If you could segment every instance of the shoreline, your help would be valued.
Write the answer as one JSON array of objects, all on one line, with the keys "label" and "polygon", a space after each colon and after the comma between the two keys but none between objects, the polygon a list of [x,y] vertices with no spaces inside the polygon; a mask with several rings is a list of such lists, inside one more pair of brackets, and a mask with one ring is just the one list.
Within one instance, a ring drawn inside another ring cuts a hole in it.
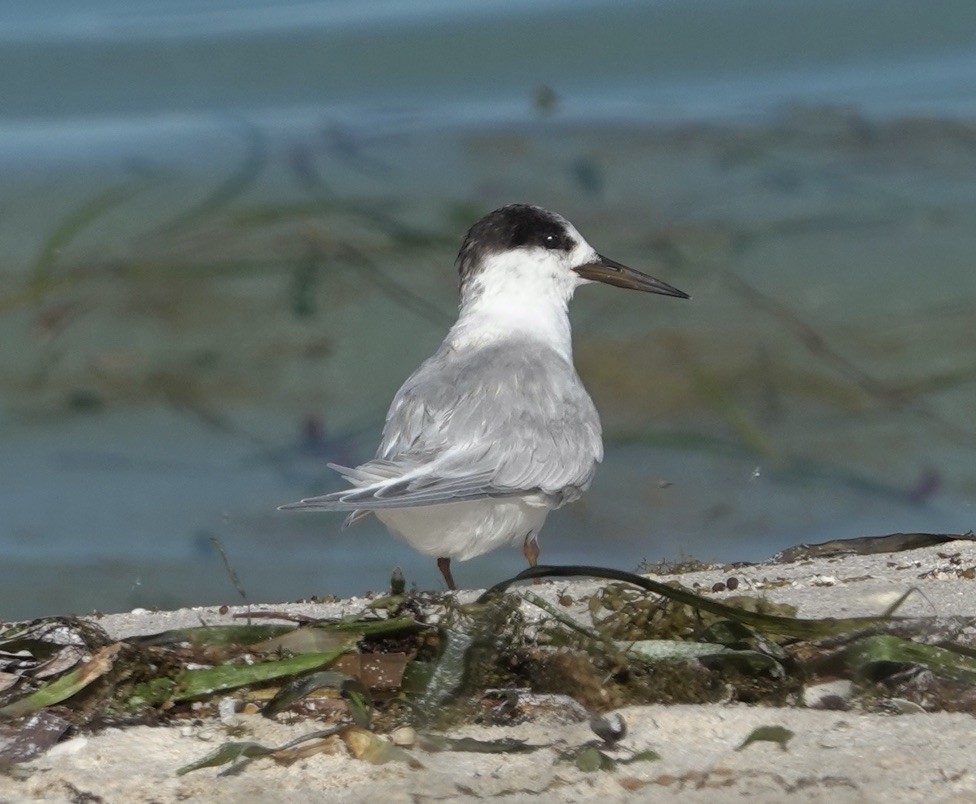
[{"label": "shoreline", "polygon": [[[644,794],[706,802],[733,794],[771,802],[793,794],[808,800],[873,801],[897,791],[899,801],[966,800],[976,796],[976,775],[971,762],[972,712],[927,712],[921,704],[893,699],[888,711],[860,711],[856,698],[844,693],[818,700],[804,688],[800,705],[780,707],[725,703],[624,706],[616,710],[627,723],[627,737],[603,753],[617,761],[615,769],[585,772],[559,755],[596,739],[579,707],[566,701],[539,707],[520,722],[504,726],[469,724],[448,729],[449,736],[492,740],[514,738],[545,747],[531,753],[430,752],[412,744],[405,747],[418,766],[395,761],[377,766],[351,757],[339,743],[332,753],[316,753],[285,766],[267,758],[254,759],[242,768],[212,767],[177,776],[176,769],[201,759],[227,739],[279,746],[322,725],[306,720],[284,723],[222,705],[223,716],[206,715],[171,725],[112,728],[71,737],[30,762],[9,766],[0,776],[0,797],[5,801],[178,801],[192,796],[211,801],[357,800],[378,795],[391,801],[468,800],[487,797],[516,802],[531,794],[538,801],[624,800],[644,789]],[[976,543],[957,540],[941,545],[894,553],[801,560],[791,563],[709,568],[655,579],[676,580],[716,601],[746,594],[797,607],[797,617],[809,618],[877,616],[912,588],[896,615],[956,622],[959,643],[976,643],[973,611]],[[244,608],[205,607],[167,612],[135,611],[98,617],[95,621],[113,640],[202,624],[233,623]],[[369,600],[352,598],[334,603],[280,604],[261,608],[294,615],[337,617],[360,611]],[[523,588],[551,603],[570,598],[580,601],[600,586],[599,581],[557,580]],[[756,728],[771,726],[793,733],[782,745],[764,740],[742,745]],[[661,758],[627,763],[623,760],[645,751],[655,751]],[[522,602],[523,617],[539,620],[545,612]],[[735,576],[735,591],[707,591]],[[462,590],[457,597],[467,603],[478,593]]]}]

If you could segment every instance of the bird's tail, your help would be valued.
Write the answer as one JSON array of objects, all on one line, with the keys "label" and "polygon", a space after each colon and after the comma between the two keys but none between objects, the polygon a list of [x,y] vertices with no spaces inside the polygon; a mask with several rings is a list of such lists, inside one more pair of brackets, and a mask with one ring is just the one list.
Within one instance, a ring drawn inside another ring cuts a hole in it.
[{"label": "bird's tail", "polygon": [[345,528],[368,515],[370,511],[360,509],[355,501],[345,499],[350,495],[357,494],[372,485],[380,485],[400,475],[403,470],[391,463],[384,461],[374,461],[354,468],[346,467],[329,462],[328,467],[341,475],[353,488],[314,497],[306,498],[296,502],[279,506],[279,510],[353,511],[342,526]]}]

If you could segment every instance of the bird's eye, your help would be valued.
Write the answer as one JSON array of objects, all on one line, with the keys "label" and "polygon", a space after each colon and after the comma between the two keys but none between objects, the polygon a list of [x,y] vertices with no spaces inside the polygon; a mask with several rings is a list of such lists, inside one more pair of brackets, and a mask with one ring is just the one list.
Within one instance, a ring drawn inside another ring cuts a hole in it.
[{"label": "bird's eye", "polygon": [[554,234],[548,234],[544,236],[543,241],[545,248],[550,249],[558,249],[562,247],[561,239]]}]

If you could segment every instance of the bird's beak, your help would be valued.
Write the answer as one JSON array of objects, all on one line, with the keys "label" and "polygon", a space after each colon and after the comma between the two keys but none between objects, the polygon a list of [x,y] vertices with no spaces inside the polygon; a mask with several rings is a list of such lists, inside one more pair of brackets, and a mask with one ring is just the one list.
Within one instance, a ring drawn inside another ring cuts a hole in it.
[{"label": "bird's beak", "polygon": [[631,289],[684,299],[689,299],[689,295],[662,281],[630,268],[601,255],[597,255],[597,260],[573,269],[582,279],[600,282],[627,289]]}]

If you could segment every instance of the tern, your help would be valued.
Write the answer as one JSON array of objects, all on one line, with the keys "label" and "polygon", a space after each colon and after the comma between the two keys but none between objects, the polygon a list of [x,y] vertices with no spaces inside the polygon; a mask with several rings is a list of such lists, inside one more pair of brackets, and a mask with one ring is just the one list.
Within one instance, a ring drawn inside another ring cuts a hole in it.
[{"label": "tern", "polygon": [[449,589],[455,589],[450,560],[466,560],[508,544],[521,544],[530,566],[538,564],[538,535],[549,512],[579,498],[587,489],[604,454],[598,412],[574,368],[568,304],[578,286],[595,282],[678,298],[690,297],[673,286],[600,255],[564,217],[537,206],[513,203],[491,212],[472,226],[464,238],[456,261],[460,291],[459,317],[436,352],[409,377],[392,400],[375,459],[353,468],[330,464],[352,488],[282,506],[281,510],[350,511],[344,527],[372,512],[395,535],[420,552],[434,557]]}]

